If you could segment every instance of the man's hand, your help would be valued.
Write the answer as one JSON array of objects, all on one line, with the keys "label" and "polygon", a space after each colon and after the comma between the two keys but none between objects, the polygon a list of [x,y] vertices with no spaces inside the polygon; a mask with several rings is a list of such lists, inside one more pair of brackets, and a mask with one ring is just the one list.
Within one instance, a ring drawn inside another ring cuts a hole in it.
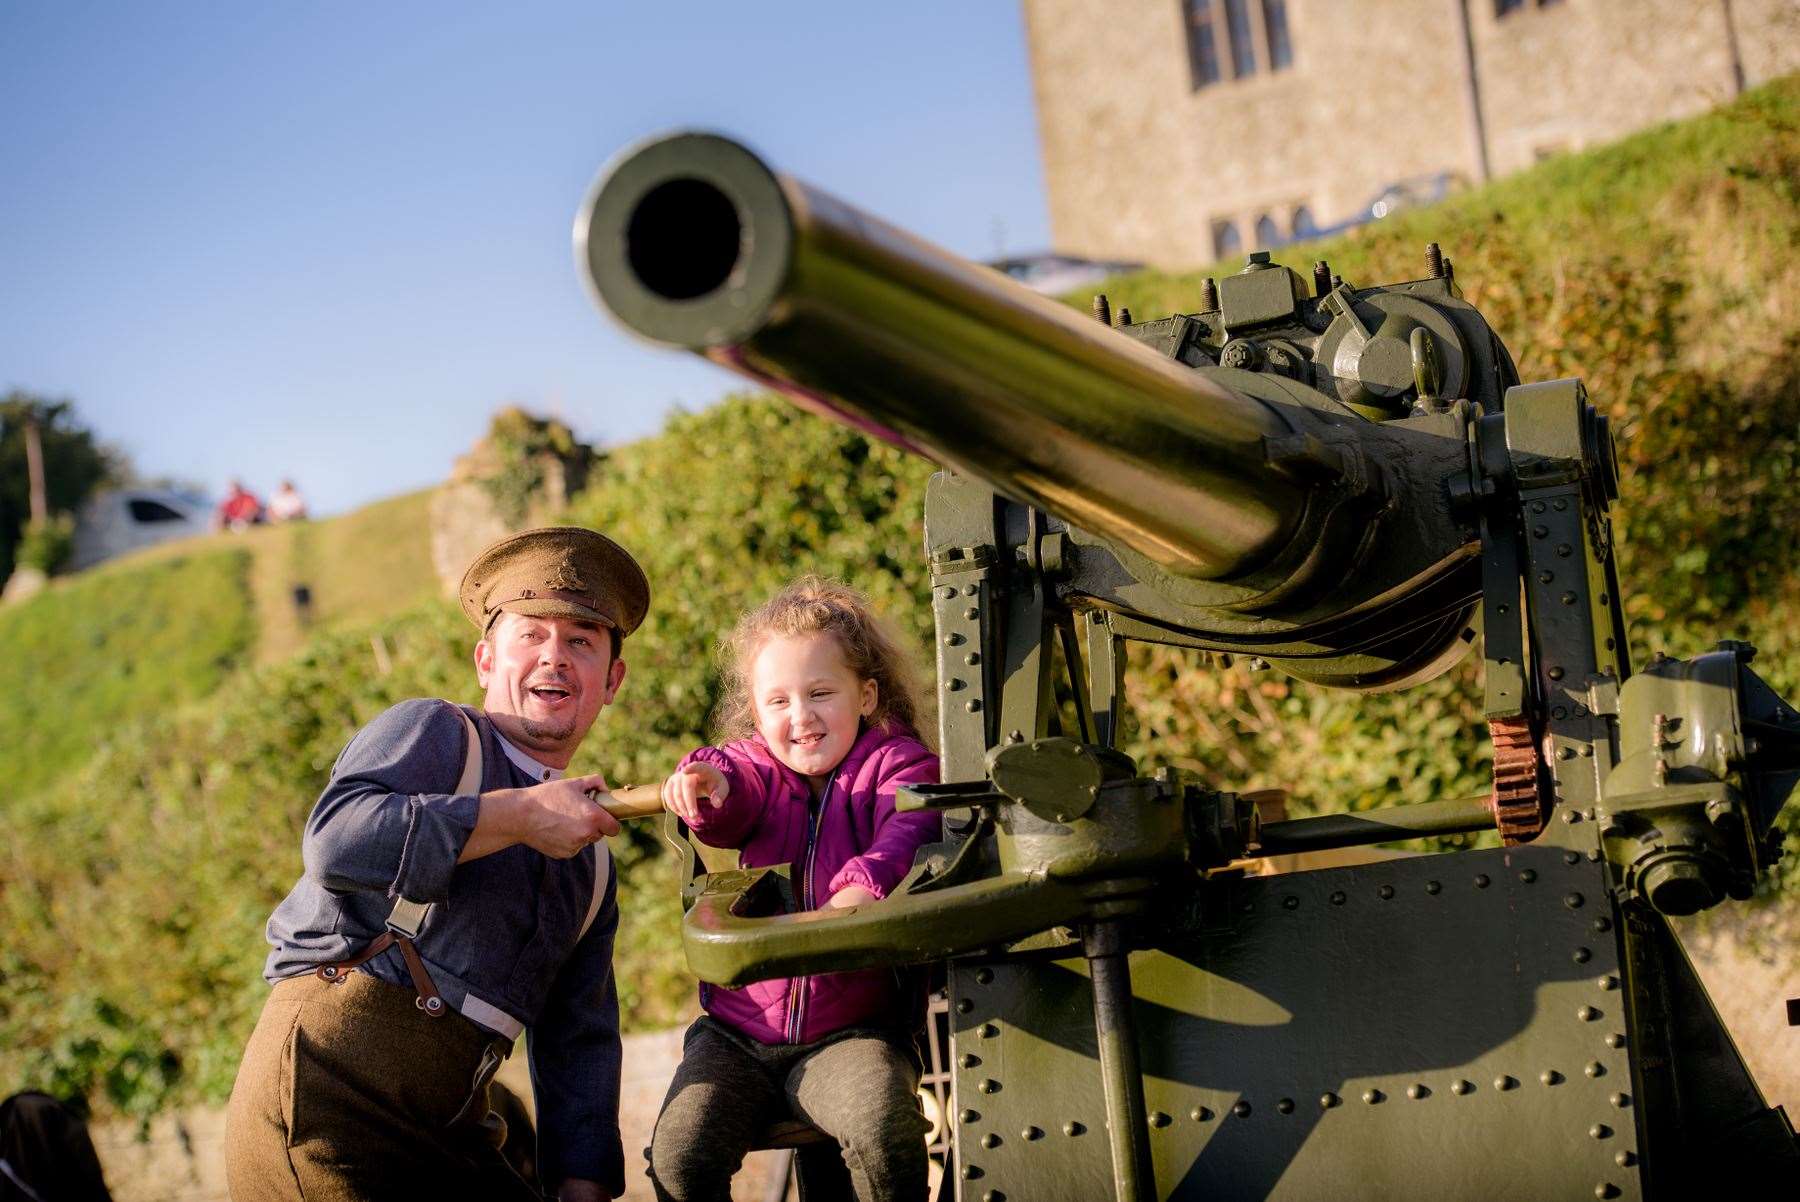
[{"label": "man's hand", "polygon": [[696,824],[700,817],[700,803],[702,798],[708,798],[713,809],[721,807],[730,792],[729,780],[719,768],[701,761],[694,761],[684,766],[666,779],[662,788],[664,806],[690,825]]},{"label": "man's hand", "polygon": [[597,774],[548,782],[524,788],[496,790],[482,795],[476,825],[457,860],[460,864],[523,843],[552,858],[569,859],[600,838],[619,834],[620,823],[587,795],[590,790],[607,790],[603,774]]}]

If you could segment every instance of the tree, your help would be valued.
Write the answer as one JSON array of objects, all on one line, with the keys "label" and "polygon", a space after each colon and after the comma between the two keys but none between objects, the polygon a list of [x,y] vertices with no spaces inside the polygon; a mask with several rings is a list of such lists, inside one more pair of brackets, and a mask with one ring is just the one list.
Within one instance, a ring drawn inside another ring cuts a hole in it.
[{"label": "tree", "polygon": [[46,504],[50,513],[72,513],[99,487],[112,481],[122,468],[118,458],[100,445],[93,432],[80,424],[69,400],[50,400],[15,390],[0,401],[0,581],[11,573],[19,540],[31,513],[31,491],[27,444],[27,426],[35,421],[40,445]]}]

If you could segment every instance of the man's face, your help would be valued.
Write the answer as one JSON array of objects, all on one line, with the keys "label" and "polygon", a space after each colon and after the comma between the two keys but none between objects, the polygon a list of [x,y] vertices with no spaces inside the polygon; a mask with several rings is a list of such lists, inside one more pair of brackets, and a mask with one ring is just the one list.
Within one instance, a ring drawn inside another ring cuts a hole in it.
[{"label": "man's face", "polygon": [[504,737],[552,768],[565,768],[601,710],[613,700],[625,676],[625,661],[612,658],[613,633],[596,623],[569,617],[532,617],[505,612],[495,622],[486,637],[476,644],[474,655],[479,681],[485,691],[484,708]]}]

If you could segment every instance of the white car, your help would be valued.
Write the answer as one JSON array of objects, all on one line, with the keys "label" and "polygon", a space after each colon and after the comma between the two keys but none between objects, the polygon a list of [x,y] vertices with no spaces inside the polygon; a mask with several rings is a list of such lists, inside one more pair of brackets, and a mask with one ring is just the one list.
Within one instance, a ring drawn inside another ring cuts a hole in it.
[{"label": "white car", "polygon": [[210,528],[212,505],[202,498],[163,489],[145,488],[123,488],[96,493],[82,508],[77,518],[68,570],[79,570],[136,549],[177,538],[206,533]]}]

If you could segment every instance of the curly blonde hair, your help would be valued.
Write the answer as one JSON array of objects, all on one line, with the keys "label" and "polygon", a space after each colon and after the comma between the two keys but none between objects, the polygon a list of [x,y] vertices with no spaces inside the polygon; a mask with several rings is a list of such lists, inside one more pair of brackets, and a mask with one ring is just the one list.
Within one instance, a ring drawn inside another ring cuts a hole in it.
[{"label": "curly blonde hair", "polygon": [[724,689],[716,724],[719,739],[748,738],[756,728],[750,684],[750,669],[763,644],[770,638],[826,632],[835,638],[850,670],[860,678],[876,682],[877,706],[866,721],[871,728],[887,725],[919,737],[919,698],[911,664],[887,624],[874,613],[867,596],[846,584],[809,574],[794,581],[761,606],[742,615],[722,649]]}]

